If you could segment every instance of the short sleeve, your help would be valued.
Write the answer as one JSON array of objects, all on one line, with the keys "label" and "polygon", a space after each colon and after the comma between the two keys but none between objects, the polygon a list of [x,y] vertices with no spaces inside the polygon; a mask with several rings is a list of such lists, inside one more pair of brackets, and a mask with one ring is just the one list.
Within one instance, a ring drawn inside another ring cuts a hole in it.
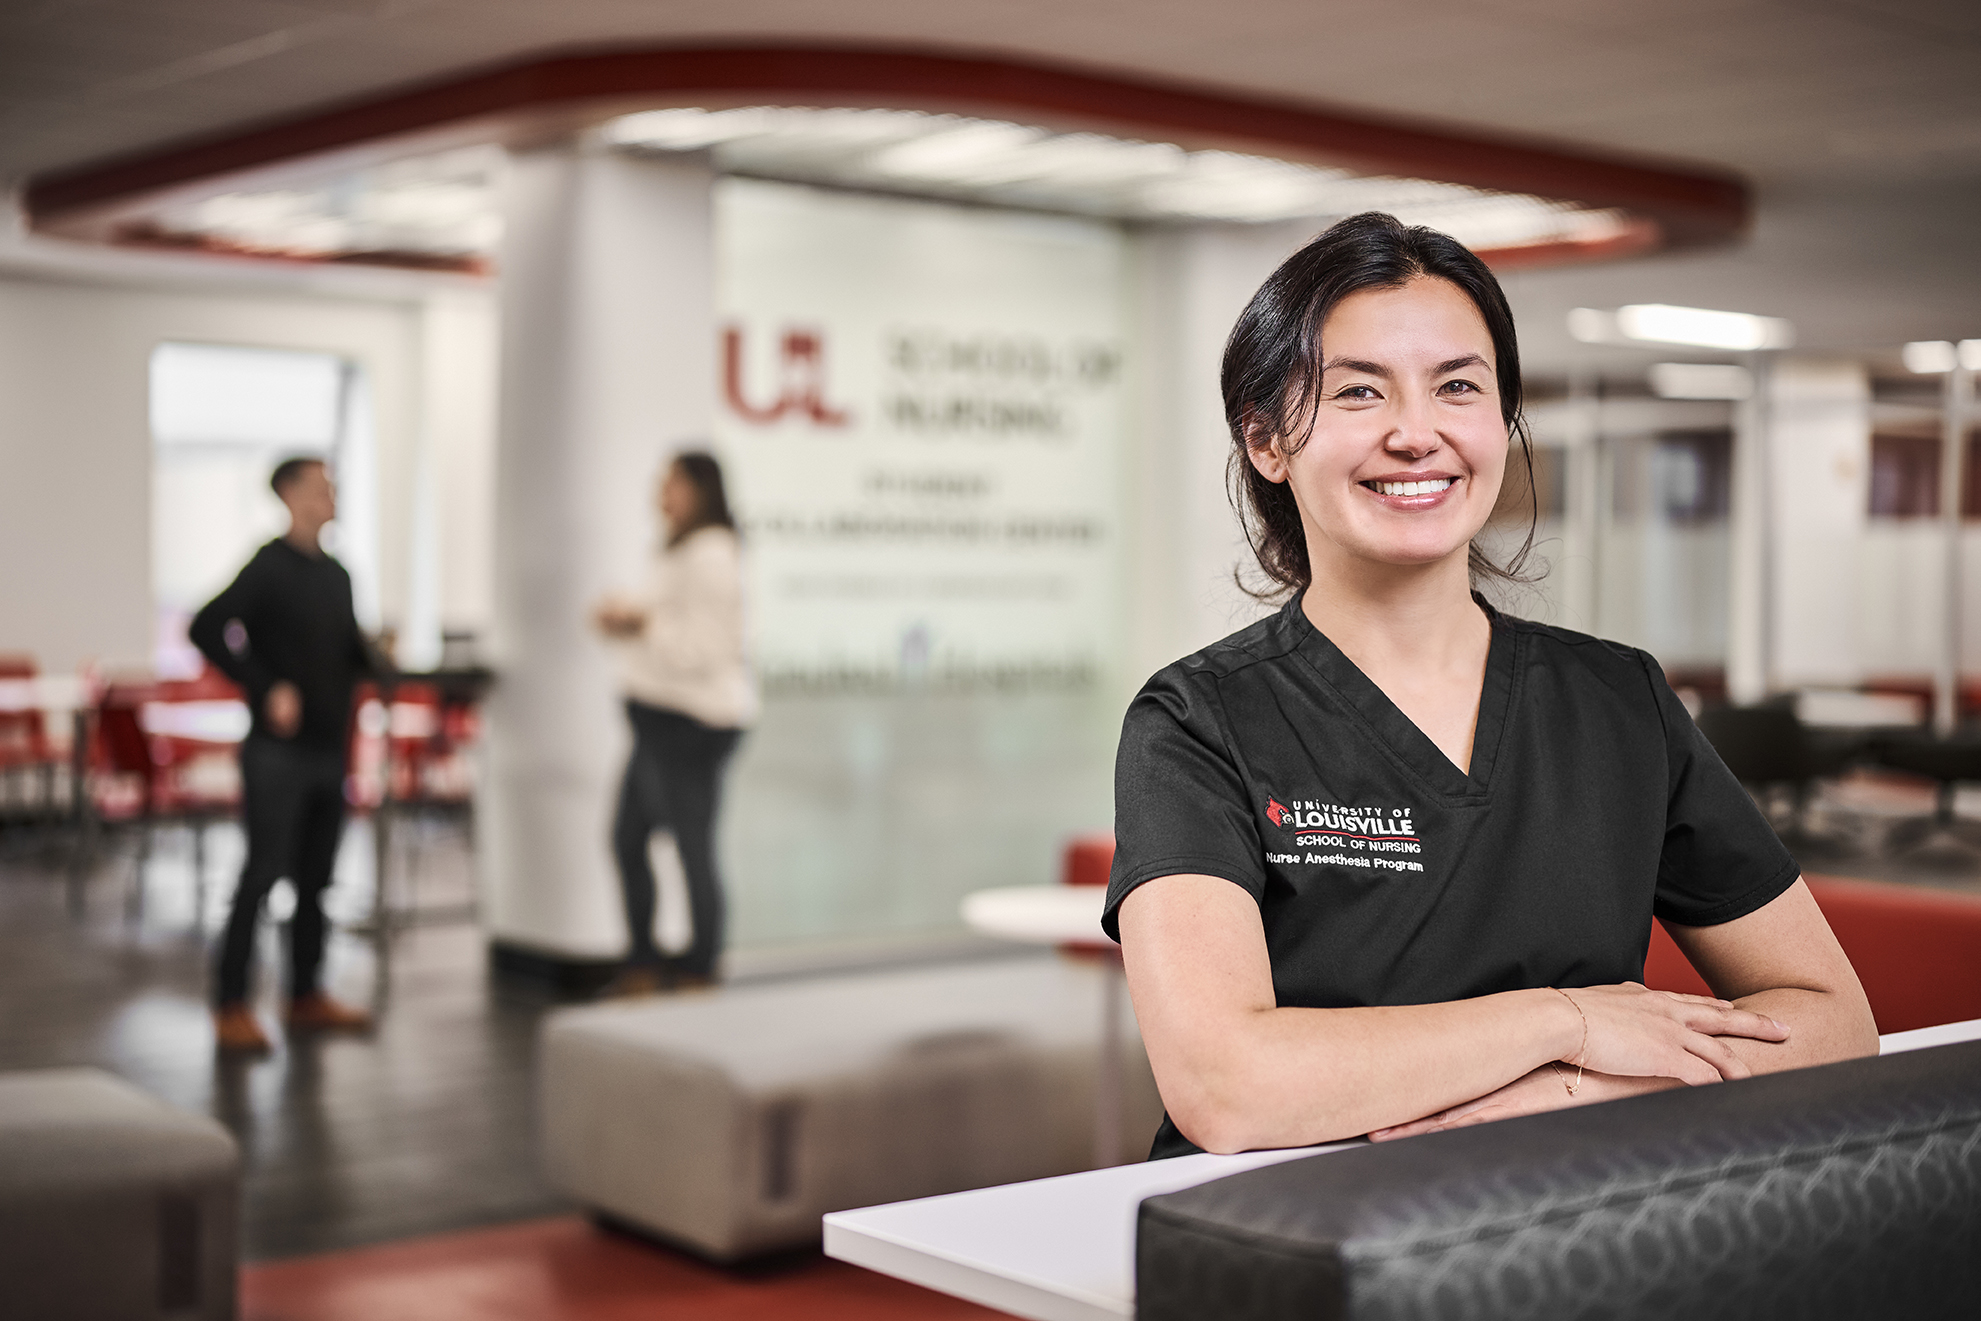
[{"label": "short sleeve", "polygon": [[1102,925],[1110,937],[1119,940],[1118,909],[1127,895],[1144,882],[1171,874],[1206,874],[1232,881],[1260,901],[1265,890],[1262,844],[1240,770],[1233,757],[1212,674],[1173,666],[1151,679],[1127,711],[1117,755],[1115,781],[1115,853]]},{"label": "short sleeve", "polygon": [[1688,927],[1719,925],[1756,911],[1787,890],[1801,871],[1756,804],[1715,751],[1677,697],[1653,659],[1641,657],[1660,709],[1665,732],[1669,785],[1666,825],[1654,909],[1657,917]]}]

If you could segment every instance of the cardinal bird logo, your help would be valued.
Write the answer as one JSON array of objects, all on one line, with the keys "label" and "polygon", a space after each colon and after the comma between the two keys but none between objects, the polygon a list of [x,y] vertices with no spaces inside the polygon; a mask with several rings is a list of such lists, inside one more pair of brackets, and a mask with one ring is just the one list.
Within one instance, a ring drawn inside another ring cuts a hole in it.
[{"label": "cardinal bird logo", "polygon": [[1287,808],[1276,800],[1269,797],[1267,809],[1268,818],[1276,827],[1285,828],[1289,823],[1292,815]]}]

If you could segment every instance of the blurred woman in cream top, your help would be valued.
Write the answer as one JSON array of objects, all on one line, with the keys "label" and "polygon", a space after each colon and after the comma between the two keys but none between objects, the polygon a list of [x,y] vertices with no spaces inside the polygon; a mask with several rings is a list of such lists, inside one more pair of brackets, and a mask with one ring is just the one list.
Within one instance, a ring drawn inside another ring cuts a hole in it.
[{"label": "blurred woman in cream top", "polygon": [[[622,882],[629,932],[629,960],[613,989],[629,994],[712,982],[722,945],[723,894],[714,854],[714,834],[722,770],[759,708],[745,637],[741,551],[717,462],[706,453],[688,452],[673,459],[659,484],[656,501],[667,535],[638,594],[600,603],[593,620],[615,652],[634,738],[613,825],[613,846]],[[695,934],[686,953],[664,958],[654,940],[655,885],[648,848],[655,831],[673,833],[687,882]]]}]

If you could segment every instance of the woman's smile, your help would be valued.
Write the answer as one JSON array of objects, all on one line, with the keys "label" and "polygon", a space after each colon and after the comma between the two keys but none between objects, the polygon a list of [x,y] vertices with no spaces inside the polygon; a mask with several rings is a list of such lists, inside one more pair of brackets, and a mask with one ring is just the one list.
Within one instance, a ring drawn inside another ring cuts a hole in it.
[{"label": "woman's smile", "polygon": [[1380,505],[1388,509],[1407,512],[1436,508],[1444,503],[1458,485],[1461,478],[1448,473],[1422,473],[1418,474],[1399,474],[1360,481],[1359,485],[1372,494]]}]

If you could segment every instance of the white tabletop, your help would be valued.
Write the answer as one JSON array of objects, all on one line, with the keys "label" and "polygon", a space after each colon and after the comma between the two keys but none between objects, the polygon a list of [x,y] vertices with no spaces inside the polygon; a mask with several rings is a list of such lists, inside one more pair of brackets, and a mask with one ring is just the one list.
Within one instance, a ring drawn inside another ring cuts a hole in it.
[{"label": "white tabletop", "polygon": [[827,1215],[824,1219],[825,1251],[831,1256],[1037,1321],[1094,1321],[1134,1315],[1133,1248],[1136,1216],[1142,1200],[1269,1164],[1362,1144],[1358,1142],[1226,1156],[1192,1155]]},{"label": "white tabletop", "polygon": [[1924,717],[1926,704],[1924,698],[1905,694],[1867,693],[1851,690],[1803,689],[1796,696],[1796,715],[1803,723],[1816,726],[1865,729],[1871,728],[1917,726]]},{"label": "white tabletop", "polygon": [[51,713],[72,711],[87,706],[90,701],[90,684],[80,676],[55,674],[23,678],[0,679],[0,712],[16,712],[38,710]]},{"label": "white tabletop", "polygon": [[[1134,1315],[1134,1228],[1142,1200],[1277,1162],[1362,1145],[1358,1142],[1229,1156],[1193,1155],[825,1215],[823,1244],[830,1256],[1036,1321],[1109,1321]],[[1885,1036],[1881,1041],[1881,1055],[1981,1039],[1981,1019]]]},{"label": "white tabletop", "polygon": [[1099,924],[1106,900],[1106,887],[1090,885],[1035,885],[978,890],[964,897],[962,917],[973,930],[1000,938],[1044,944],[1083,942],[1095,944],[1111,943]]},{"label": "white tabletop", "polygon": [[223,744],[238,743],[246,737],[252,727],[252,717],[245,702],[233,698],[180,702],[146,702],[141,709],[141,724],[147,733],[189,740]]}]

